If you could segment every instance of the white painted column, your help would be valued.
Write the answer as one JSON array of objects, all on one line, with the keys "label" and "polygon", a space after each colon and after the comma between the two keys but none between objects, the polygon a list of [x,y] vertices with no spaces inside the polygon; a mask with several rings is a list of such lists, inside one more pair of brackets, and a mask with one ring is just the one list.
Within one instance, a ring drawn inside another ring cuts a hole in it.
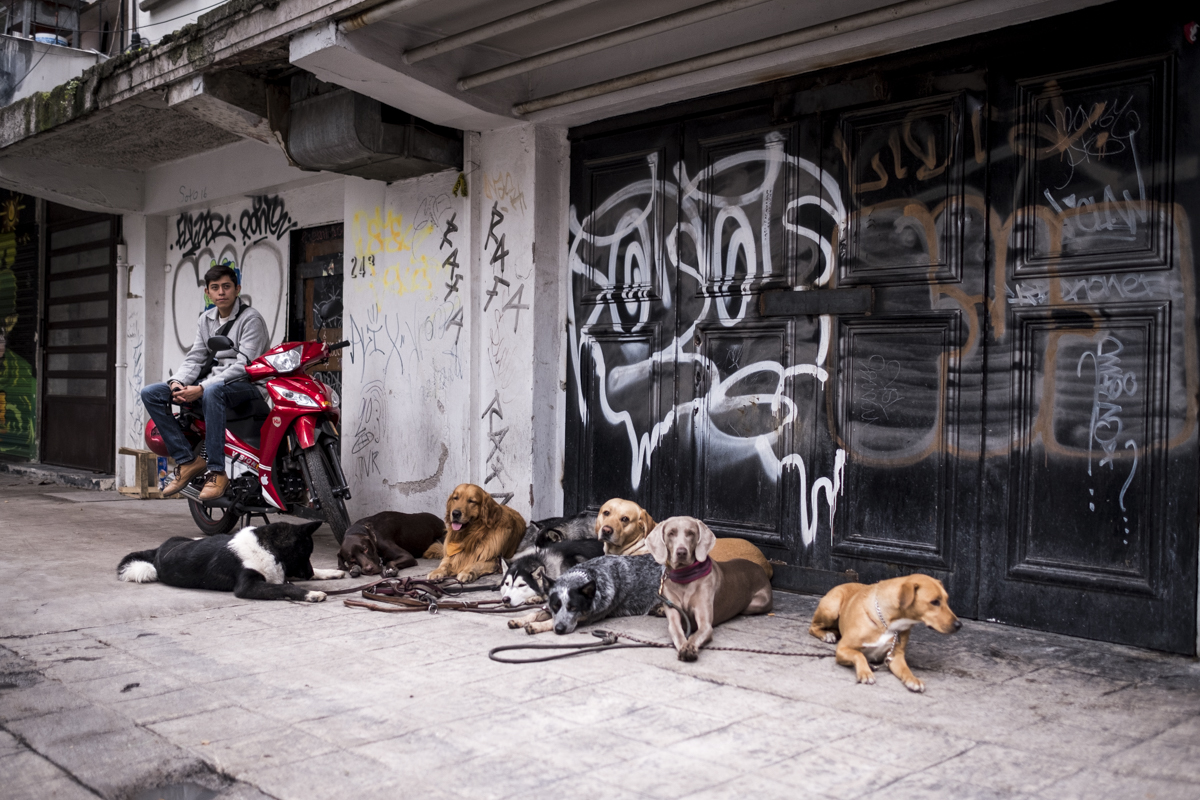
[{"label": "white painted column", "polygon": [[483,134],[472,159],[470,189],[478,211],[475,260],[478,279],[473,293],[480,308],[478,386],[475,421],[476,482],[529,518],[550,516],[562,510],[563,399],[565,302],[566,198],[568,155],[564,131],[525,125]]}]

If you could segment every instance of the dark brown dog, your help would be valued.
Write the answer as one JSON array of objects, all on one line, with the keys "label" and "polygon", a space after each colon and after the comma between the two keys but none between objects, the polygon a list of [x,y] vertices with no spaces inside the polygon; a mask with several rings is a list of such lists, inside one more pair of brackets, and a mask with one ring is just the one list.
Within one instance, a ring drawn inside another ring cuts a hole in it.
[{"label": "dark brown dog", "polygon": [[849,583],[837,586],[822,598],[814,615],[809,634],[828,643],[837,643],[836,660],[839,665],[855,667],[858,683],[875,684],[875,679],[868,660],[885,662],[891,671],[911,691],[924,692],[924,683],[914,676],[906,661],[906,649],[912,627],[921,622],[942,634],[949,634],[961,629],[961,623],[949,607],[947,594],[940,581],[926,575],[915,574],[868,585]]},{"label": "dark brown dog", "polygon": [[[709,556],[718,541],[710,528],[703,522],[693,517],[677,516],[658,523],[644,541],[656,561],[666,567],[661,594],[671,603],[666,612],[671,637],[681,661],[695,661],[701,648],[712,640],[714,627],[740,614],[759,614],[771,612],[773,605],[772,588],[764,568],[752,561],[737,557],[720,563]],[[684,628],[682,613],[688,614],[695,622],[695,629],[689,637]]]},{"label": "dark brown dog", "polygon": [[423,555],[445,533],[441,518],[429,513],[406,513],[386,511],[358,520],[346,530],[338,557],[339,568],[350,571],[351,576],[381,574],[385,577],[392,577],[400,570],[417,565],[414,553]]},{"label": "dark brown dog", "polygon": [[442,562],[428,577],[433,580],[453,575],[464,584],[485,575],[499,571],[499,559],[512,557],[526,530],[526,523],[523,517],[515,510],[497,503],[485,489],[473,484],[461,484],[454,489],[447,501],[445,520],[446,543],[442,546]]}]

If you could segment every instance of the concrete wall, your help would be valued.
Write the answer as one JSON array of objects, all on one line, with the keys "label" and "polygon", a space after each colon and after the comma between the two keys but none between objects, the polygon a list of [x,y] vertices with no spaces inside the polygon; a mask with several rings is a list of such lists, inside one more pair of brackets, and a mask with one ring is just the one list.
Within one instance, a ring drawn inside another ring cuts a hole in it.
[{"label": "concrete wall", "polygon": [[97,53],[62,46],[45,44],[14,36],[0,35],[0,108],[38,92],[46,92],[77,77],[90,67],[107,59]]}]

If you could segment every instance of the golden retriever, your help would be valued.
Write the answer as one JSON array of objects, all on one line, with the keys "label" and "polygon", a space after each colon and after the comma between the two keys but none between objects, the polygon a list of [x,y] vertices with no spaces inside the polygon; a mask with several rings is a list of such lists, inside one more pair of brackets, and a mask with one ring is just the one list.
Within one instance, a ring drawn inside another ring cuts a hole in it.
[{"label": "golden retriever", "polygon": [[[526,530],[526,522],[518,512],[497,503],[485,489],[473,484],[459,484],[447,499],[445,519],[446,537],[441,549],[441,564],[427,576],[432,580],[452,576],[465,583],[499,571],[499,558],[512,558]],[[427,551],[431,554],[437,552],[436,546]]]}]

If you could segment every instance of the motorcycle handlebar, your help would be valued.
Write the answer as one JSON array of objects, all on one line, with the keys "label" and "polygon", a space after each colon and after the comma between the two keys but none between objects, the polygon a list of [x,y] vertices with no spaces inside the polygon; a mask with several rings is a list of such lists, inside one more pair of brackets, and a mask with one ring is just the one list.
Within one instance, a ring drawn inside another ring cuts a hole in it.
[{"label": "motorcycle handlebar", "polygon": [[342,349],[348,346],[352,343],[348,340],[344,340],[327,346],[330,352]]}]

